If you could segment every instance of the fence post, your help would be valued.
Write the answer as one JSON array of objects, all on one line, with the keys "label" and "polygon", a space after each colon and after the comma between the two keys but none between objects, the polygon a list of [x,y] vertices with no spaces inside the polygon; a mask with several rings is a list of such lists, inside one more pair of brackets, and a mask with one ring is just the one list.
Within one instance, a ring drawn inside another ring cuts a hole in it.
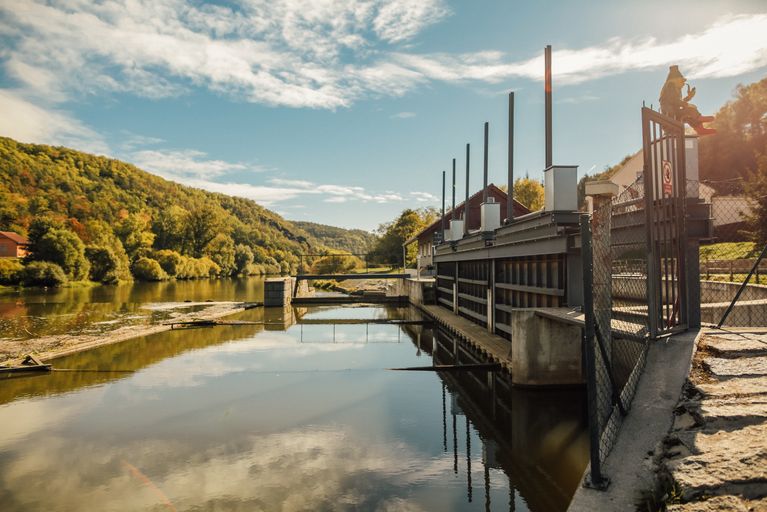
[{"label": "fence post", "polygon": [[585,325],[583,329],[583,339],[586,375],[590,449],[590,471],[584,482],[584,486],[600,490],[606,489],[610,481],[602,475],[601,469],[600,446],[601,428],[599,424],[599,416],[597,400],[596,377],[596,362],[594,342],[595,336],[595,323],[593,297],[593,260],[591,227],[588,215],[582,215],[580,219],[581,243],[581,256],[583,268],[583,308],[585,319]]}]

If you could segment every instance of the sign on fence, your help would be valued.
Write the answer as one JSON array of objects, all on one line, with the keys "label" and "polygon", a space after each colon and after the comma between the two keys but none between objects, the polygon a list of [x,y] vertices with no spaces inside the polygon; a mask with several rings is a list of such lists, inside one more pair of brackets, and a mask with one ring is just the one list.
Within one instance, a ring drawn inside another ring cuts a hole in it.
[{"label": "sign on fence", "polygon": [[673,195],[673,173],[671,163],[667,160],[662,160],[662,177],[663,195],[669,197]]}]

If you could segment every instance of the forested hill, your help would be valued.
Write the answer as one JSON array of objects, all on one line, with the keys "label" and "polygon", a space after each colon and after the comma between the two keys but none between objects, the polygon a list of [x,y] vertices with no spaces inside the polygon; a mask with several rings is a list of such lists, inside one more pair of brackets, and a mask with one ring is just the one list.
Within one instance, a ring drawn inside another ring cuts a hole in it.
[{"label": "forested hill", "polygon": [[254,256],[239,255],[264,269],[288,271],[297,264],[299,253],[324,249],[315,238],[290,222],[250,200],[203,191],[165,180],[127,163],[66,148],[22,143],[0,136],[0,231],[14,231],[27,236],[36,218],[52,219],[58,227],[75,233],[85,245],[100,244],[106,246],[119,240],[132,265],[140,257],[154,258],[157,251],[171,251],[188,258],[210,258],[222,267],[222,274],[235,273],[234,248]]},{"label": "forested hill", "polygon": [[376,236],[369,232],[357,229],[345,229],[311,222],[301,221],[293,221],[293,224],[307,232],[321,243],[331,248],[348,252],[360,254],[365,254],[371,251],[377,239]]}]

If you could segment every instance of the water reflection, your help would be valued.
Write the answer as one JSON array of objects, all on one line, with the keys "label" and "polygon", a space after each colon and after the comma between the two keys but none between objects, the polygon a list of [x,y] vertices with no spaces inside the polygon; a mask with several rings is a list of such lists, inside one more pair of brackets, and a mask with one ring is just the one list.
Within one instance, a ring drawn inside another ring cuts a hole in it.
[{"label": "water reflection", "polygon": [[0,293],[0,338],[25,339],[47,335],[97,333],[107,331],[119,326],[162,321],[168,312],[148,310],[145,305],[160,302],[263,301],[263,277],[258,277],[177,281],[153,282],[137,282],[118,285],[45,289],[37,288],[11,290]]},{"label": "water reflection", "polygon": [[[507,379],[496,373],[390,372],[384,368],[478,361],[477,357],[448,336],[423,325],[342,324],[334,319],[420,319],[419,313],[411,308],[337,307],[297,311],[249,310],[237,318],[284,326],[284,330],[267,330],[260,324],[167,332],[61,359],[59,367],[137,370],[130,374],[69,372],[0,382],[0,470],[0,502],[5,510],[170,510],[232,510],[564,510],[585,464],[586,449],[579,392],[533,392],[511,389]],[[302,341],[301,329],[318,329],[311,341]],[[336,343],[326,335],[335,323]]]}]

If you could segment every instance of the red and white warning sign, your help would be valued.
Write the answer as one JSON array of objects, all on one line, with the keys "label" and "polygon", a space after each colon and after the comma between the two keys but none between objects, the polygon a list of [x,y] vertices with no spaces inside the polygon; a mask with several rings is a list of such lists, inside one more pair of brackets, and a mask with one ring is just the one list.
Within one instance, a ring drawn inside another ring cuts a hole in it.
[{"label": "red and white warning sign", "polygon": [[668,195],[669,196],[673,195],[673,176],[671,163],[666,160],[662,160],[662,174],[663,196]]}]

